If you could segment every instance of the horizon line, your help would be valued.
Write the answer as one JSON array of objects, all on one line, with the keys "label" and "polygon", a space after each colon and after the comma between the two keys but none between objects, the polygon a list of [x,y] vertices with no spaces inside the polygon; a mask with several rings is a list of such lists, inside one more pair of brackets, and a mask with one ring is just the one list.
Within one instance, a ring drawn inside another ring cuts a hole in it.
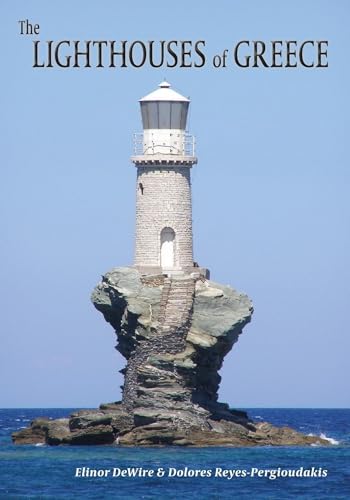
[{"label": "horizon line", "polygon": [[[303,410],[301,409],[310,410],[350,410],[350,407],[326,407],[322,406],[306,407],[302,406],[298,407],[280,406],[257,406],[239,406],[231,407],[230,405],[230,409],[237,410],[241,409],[258,410],[266,410]],[[85,406],[29,406],[23,407],[19,406],[9,407],[4,407],[0,406],[0,410],[32,410],[39,409],[37,410],[50,409],[86,409],[99,409],[99,407]],[[113,404],[112,402],[107,404]]]}]

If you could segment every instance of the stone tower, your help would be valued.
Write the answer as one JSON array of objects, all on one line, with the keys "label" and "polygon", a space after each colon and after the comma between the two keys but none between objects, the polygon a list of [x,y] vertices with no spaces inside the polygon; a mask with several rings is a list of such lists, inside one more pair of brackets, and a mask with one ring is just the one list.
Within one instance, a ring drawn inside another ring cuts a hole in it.
[{"label": "stone tower", "polygon": [[136,199],[136,245],[134,266],[144,274],[157,274],[161,273],[171,275],[200,271],[193,262],[192,208],[190,167],[198,162],[194,150],[194,138],[186,133],[186,126],[189,103],[188,99],[171,89],[169,83],[165,81],[160,84],[158,89],[140,100],[143,129],[143,134],[135,134],[134,155],[131,159],[137,168]]}]

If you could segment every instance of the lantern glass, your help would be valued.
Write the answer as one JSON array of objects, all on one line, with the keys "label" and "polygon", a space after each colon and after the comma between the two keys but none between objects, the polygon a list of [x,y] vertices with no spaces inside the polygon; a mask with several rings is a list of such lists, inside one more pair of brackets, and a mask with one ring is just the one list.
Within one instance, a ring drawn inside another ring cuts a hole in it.
[{"label": "lantern glass", "polygon": [[143,128],[146,129],[178,129],[185,130],[186,126],[188,106],[189,102],[163,101],[146,101],[141,103],[141,109]]}]

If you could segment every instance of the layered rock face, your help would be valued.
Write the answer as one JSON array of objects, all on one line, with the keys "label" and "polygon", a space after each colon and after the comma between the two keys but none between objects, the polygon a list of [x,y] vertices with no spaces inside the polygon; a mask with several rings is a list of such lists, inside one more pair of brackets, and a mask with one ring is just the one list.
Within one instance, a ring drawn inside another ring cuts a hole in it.
[{"label": "layered rock face", "polygon": [[38,419],[31,423],[31,427],[13,434],[13,441],[19,444],[37,443],[58,444],[71,444],[174,445],[273,445],[328,443],[317,437],[305,436],[289,428],[277,428],[265,423],[254,424],[244,412],[229,409],[227,404],[219,403],[217,393],[220,381],[219,371],[222,365],[224,356],[229,352],[245,325],[250,321],[253,309],[248,297],[228,287],[201,278],[185,275],[169,278],[162,275],[142,276],[135,268],[116,268],[104,275],[92,294],[93,303],[115,330],[118,338],[117,348],[128,362],[122,372],[125,376],[122,401],[103,405],[97,410],[82,410],[65,419],[54,420]]},{"label": "layered rock face", "polygon": [[220,379],[218,373],[225,355],[236,341],[244,326],[251,319],[252,305],[247,296],[237,293],[233,289],[205,280],[184,276],[168,278],[161,276],[141,277],[137,270],[129,268],[117,268],[104,276],[102,281],[93,292],[92,299],[95,306],[115,329],[118,337],[118,349],[127,360],[123,393],[123,403],[128,412],[132,412],[137,425],[164,420],[186,428],[196,425],[206,428],[208,418],[232,417],[226,405],[217,403],[217,395]]}]

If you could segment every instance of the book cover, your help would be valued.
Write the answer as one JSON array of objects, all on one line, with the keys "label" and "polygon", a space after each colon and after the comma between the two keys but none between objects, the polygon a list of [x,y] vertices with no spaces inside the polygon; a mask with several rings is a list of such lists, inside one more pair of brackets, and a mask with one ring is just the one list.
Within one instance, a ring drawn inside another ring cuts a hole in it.
[{"label": "book cover", "polygon": [[[1,498],[174,498],[180,494],[204,498],[246,497],[265,498],[346,498],[349,469],[349,417],[347,312],[349,300],[349,154],[347,145],[349,133],[348,1],[278,2],[274,0],[190,3],[87,1],[14,1],[2,2],[2,111],[1,115],[2,185],[1,301],[3,308],[1,365]],[[250,296],[255,312],[220,369],[219,400],[259,421],[293,428],[306,435],[320,436],[329,446],[273,447],[172,447],[18,446],[11,443],[11,433],[25,427],[36,417],[63,418],[74,411],[120,400],[125,360],[115,349],[116,339],[113,330],[91,304],[90,293],[109,269],[134,265],[137,190],[134,134],[143,132],[139,101],[165,81],[190,102],[186,128],[194,139],[196,163],[191,168],[193,223],[193,257],[198,266],[210,270],[210,279]],[[78,477],[76,470],[83,467],[95,470],[117,470],[114,476]]]}]

